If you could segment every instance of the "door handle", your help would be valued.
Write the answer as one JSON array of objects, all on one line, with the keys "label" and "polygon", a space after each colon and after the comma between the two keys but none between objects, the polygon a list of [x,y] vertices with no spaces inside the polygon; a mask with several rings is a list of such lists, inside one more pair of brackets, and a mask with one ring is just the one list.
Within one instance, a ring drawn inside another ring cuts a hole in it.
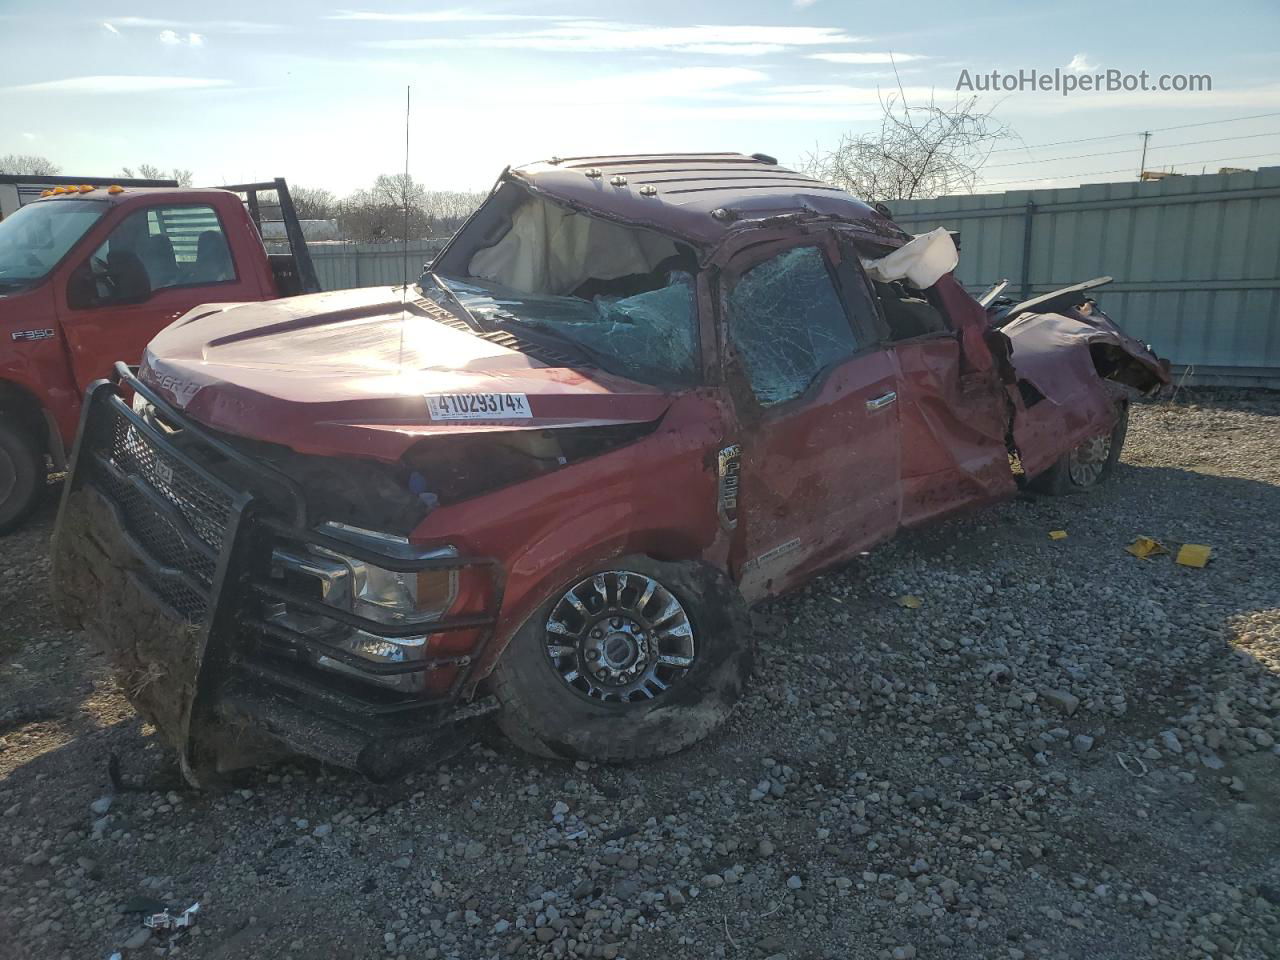
[{"label": "door handle", "polygon": [[881,409],[895,402],[897,398],[896,392],[891,391],[881,396],[873,399],[866,402],[866,408],[872,411]]}]

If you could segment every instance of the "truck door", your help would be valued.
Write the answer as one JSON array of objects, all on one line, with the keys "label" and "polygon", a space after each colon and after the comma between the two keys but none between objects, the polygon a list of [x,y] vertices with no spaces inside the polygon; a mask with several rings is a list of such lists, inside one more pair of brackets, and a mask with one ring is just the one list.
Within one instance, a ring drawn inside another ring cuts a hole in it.
[{"label": "truck door", "polygon": [[259,281],[249,270],[237,268],[225,226],[213,204],[167,202],[134,210],[126,215],[88,255],[74,265],[58,292],[59,309],[77,384],[82,391],[91,381],[106,376],[116,361],[138,364],[147,343],[162,329],[191,308],[205,302],[231,302],[262,299]]},{"label": "truck door", "polygon": [[737,531],[730,563],[748,600],[777,593],[818,570],[890,536],[898,525],[900,504],[897,375],[892,356],[875,341],[867,321],[874,310],[867,291],[840,281],[837,250],[828,234],[753,247],[734,257],[724,275],[722,308],[727,322],[728,378],[741,434]]},{"label": "truck door", "polygon": [[[915,526],[965,507],[1006,497],[1016,491],[1006,441],[1009,410],[1003,388],[994,369],[977,368],[965,355],[959,328],[965,323],[986,324],[983,310],[948,273],[927,290],[917,290],[904,281],[888,284],[872,284],[879,309],[881,344],[892,353],[899,375],[899,413],[902,435],[902,526]],[[864,278],[853,239],[842,235],[839,242],[847,263]]]}]

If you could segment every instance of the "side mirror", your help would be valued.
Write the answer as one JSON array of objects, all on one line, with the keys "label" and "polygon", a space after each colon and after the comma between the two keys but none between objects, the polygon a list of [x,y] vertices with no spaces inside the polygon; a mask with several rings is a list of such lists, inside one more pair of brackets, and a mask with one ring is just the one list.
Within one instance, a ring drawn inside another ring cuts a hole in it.
[{"label": "side mirror", "polygon": [[76,268],[72,273],[68,282],[67,293],[67,303],[73,309],[87,309],[96,305],[98,298],[94,276],[89,263],[86,261]]}]

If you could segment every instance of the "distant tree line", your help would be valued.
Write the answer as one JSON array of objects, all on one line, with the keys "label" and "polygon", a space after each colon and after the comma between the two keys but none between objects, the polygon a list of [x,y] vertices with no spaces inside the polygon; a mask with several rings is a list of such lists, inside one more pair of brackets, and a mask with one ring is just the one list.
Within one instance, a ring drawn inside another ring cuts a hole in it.
[{"label": "distant tree line", "polygon": [[343,199],[326,189],[301,186],[289,188],[300,219],[336,219],[343,238],[359,242],[391,242],[409,239],[448,236],[479,206],[487,195],[482,192],[432,190],[410,177],[402,173],[379,175],[370,189],[357,190]]},{"label": "distant tree line", "polygon": [[177,181],[180,187],[191,187],[193,183],[192,171],[175,167],[169,171],[144,163],[135,168],[126,166],[121,168],[119,175],[128,179],[172,179]]},{"label": "distant tree line", "polygon": [[[0,174],[28,176],[55,176],[61,173],[61,167],[47,158],[37,155],[8,154],[0,157]],[[192,186],[193,176],[191,171],[175,167],[169,171],[153,165],[144,163],[135,168],[126,166],[119,171],[117,175],[126,179],[175,179],[181,187]]]},{"label": "distant tree line", "polygon": [[[324,188],[291,186],[290,192],[300,219],[336,220],[343,238],[359,242],[387,242],[448,236],[479,206],[486,196],[483,192],[434,190],[402,173],[379,175],[370,188],[358,190],[343,198]],[[36,176],[55,176],[62,171],[58,165],[41,156],[9,154],[0,157],[0,174]],[[193,185],[192,171],[179,168],[166,169],[147,163],[120,169],[119,176],[131,179],[174,179],[184,188]],[[272,202],[265,195],[262,202]]]},{"label": "distant tree line", "polygon": [[60,172],[60,167],[43,156],[11,154],[0,156],[0,174],[31,176],[54,176]]}]

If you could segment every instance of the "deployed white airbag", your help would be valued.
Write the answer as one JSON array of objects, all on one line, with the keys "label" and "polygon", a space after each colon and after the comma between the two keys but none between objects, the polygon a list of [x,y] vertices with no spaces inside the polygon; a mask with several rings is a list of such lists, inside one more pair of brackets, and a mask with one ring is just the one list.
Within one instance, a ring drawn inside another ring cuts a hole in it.
[{"label": "deployed white airbag", "polygon": [[958,262],[958,252],[948,231],[941,227],[929,233],[917,236],[887,256],[873,260],[862,260],[863,267],[874,282],[887,283],[905,279],[918,289],[923,290],[933,285],[944,275],[954,270]]},{"label": "deployed white airbag", "polygon": [[579,214],[537,198],[530,198],[514,212],[510,230],[494,245],[474,253],[469,265],[470,276],[493,281],[520,292],[544,295],[569,295],[587,279],[607,280],[647,272],[678,251],[673,241],[655,233]]}]

